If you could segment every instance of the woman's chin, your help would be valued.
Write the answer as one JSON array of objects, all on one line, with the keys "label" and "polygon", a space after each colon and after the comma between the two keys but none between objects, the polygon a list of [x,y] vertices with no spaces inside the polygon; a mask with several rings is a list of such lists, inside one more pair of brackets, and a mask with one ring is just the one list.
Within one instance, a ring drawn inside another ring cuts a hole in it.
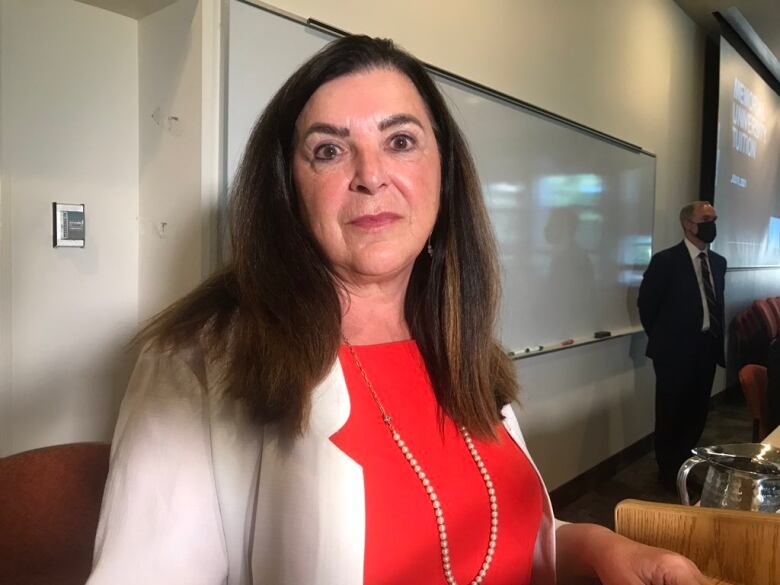
[{"label": "woman's chin", "polygon": [[346,271],[347,280],[358,282],[363,281],[367,281],[380,282],[384,280],[389,281],[400,278],[407,279],[414,264],[416,257],[400,257],[396,254],[373,254],[369,257],[365,258],[360,258],[350,267]]}]

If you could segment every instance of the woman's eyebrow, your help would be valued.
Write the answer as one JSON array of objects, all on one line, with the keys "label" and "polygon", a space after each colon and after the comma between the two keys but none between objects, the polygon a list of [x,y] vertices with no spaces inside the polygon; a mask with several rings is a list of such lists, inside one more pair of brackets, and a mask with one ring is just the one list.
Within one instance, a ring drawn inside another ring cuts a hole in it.
[{"label": "woman's eyebrow", "polygon": [[404,113],[400,113],[388,117],[379,122],[378,128],[380,131],[384,131],[392,127],[407,124],[409,123],[414,124],[423,129],[423,125],[418,118],[410,114]]},{"label": "woman's eyebrow", "polygon": [[[319,133],[345,138],[350,135],[349,129],[345,127],[339,127],[329,123],[315,122],[308,127],[302,138],[305,139],[312,134]],[[377,128],[381,131],[385,131],[389,128],[406,124],[413,124],[423,129],[423,125],[417,117],[411,114],[403,113],[399,113],[388,117],[380,121]]]},{"label": "woman's eyebrow", "polygon": [[303,136],[304,140],[310,135],[316,133],[326,134],[336,136],[343,138],[348,137],[350,133],[348,128],[340,127],[330,124],[317,122],[312,124],[306,131]]}]

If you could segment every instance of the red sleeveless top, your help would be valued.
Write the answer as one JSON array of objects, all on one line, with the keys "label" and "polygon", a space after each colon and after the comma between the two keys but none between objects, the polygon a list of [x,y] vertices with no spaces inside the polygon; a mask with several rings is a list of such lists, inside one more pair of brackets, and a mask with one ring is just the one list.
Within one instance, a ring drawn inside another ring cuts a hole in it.
[{"label": "red sleeveless top", "polygon": [[[338,355],[345,377],[351,404],[350,415],[345,425],[330,438],[334,444],[363,467],[366,520],[365,535],[364,583],[368,585],[445,584],[436,519],[428,495],[394,441],[366,384],[347,347],[343,345]],[[470,583],[480,569],[487,549],[490,525],[490,507],[484,482],[454,422],[447,417],[442,428],[432,387],[416,343],[411,341],[354,347],[368,377],[399,433],[434,486],[443,510],[446,523],[452,569],[457,583]],[[493,482],[498,504],[498,537],[495,552],[483,585],[524,585],[530,583],[533,552],[541,519],[543,500],[540,481],[528,458],[500,424],[497,441],[473,440]]]}]

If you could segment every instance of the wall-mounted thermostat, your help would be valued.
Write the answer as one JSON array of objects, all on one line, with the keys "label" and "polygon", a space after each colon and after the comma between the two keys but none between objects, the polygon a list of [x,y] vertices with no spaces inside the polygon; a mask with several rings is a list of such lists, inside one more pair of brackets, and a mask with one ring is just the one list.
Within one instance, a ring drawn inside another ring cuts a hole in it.
[{"label": "wall-mounted thermostat", "polygon": [[83,204],[66,204],[56,202],[52,204],[53,210],[54,236],[53,247],[84,247],[85,243],[85,212]]}]

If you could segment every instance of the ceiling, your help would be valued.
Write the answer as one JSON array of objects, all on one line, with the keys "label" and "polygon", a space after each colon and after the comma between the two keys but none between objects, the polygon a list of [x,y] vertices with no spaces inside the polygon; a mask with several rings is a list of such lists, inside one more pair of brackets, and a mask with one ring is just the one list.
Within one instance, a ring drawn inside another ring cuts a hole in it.
[{"label": "ceiling", "polygon": [[716,11],[723,14],[731,7],[737,8],[749,23],[761,39],[776,57],[780,60],[780,0],[674,0],[687,14],[710,34],[718,35],[719,26],[712,13]]},{"label": "ceiling", "polygon": [[102,8],[136,19],[140,19],[161,9],[172,4],[177,0],[77,0],[83,3],[93,5]]}]

